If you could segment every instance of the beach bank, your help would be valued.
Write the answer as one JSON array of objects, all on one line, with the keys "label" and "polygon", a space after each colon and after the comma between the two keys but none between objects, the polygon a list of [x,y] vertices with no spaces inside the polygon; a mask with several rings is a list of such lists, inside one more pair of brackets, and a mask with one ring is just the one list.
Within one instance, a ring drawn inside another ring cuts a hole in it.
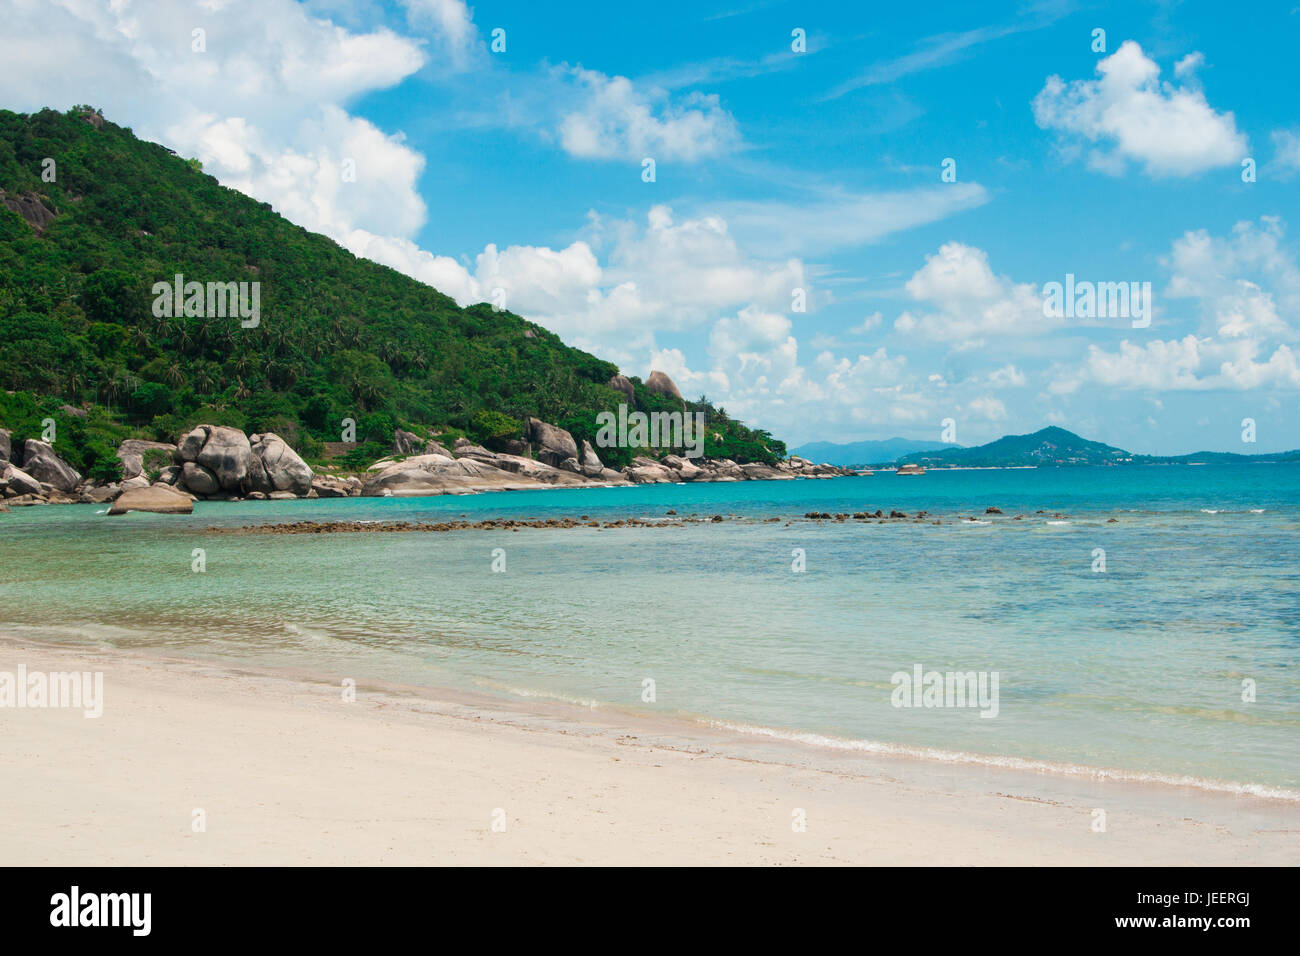
[{"label": "beach bank", "polygon": [[[1286,865],[1300,861],[1300,813],[1294,803],[1157,785],[1091,781],[871,755],[837,754],[685,727],[681,723],[542,702],[471,698],[459,692],[359,683],[353,701],[336,676],[248,668],[233,660],[190,660],[104,647],[58,647],[5,638],[0,644],[0,671],[103,672],[102,716],[86,717],[81,709],[0,708],[0,856],[12,864],[111,865],[154,864],[943,864]],[[1105,809],[1105,830],[1096,829],[1097,809]]]}]

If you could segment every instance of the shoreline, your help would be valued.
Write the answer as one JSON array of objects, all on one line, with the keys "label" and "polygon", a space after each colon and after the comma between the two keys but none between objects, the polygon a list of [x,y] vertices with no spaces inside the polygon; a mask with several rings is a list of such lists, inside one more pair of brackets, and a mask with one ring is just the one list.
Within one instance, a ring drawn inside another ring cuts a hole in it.
[{"label": "shoreline", "polygon": [[[1144,781],[841,749],[661,716],[531,698],[495,699],[486,693],[358,680],[355,702],[343,703],[337,675],[248,666],[233,658],[188,658],[112,648],[56,645],[0,635],[0,671],[23,663],[30,669],[104,671],[104,714],[92,720],[75,711],[1,709],[0,763],[14,774],[0,799],[0,852],[15,863],[769,863],[1292,864],[1300,860],[1300,810],[1293,801]],[[206,833],[192,833],[190,815],[200,807],[210,821]],[[1108,813],[1107,833],[1092,832],[1095,809]],[[807,831],[792,829],[792,813],[805,811]],[[506,832],[492,831],[495,810],[504,810]]]}]

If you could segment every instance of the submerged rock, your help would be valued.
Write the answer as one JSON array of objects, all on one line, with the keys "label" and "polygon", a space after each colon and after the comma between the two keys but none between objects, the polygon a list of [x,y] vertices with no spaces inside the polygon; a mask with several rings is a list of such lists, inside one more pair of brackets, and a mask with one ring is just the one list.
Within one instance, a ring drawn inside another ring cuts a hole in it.
[{"label": "submerged rock", "polygon": [[166,514],[190,514],[193,510],[192,499],[170,487],[162,485],[155,485],[149,487],[124,491],[109,508],[108,515],[118,515],[133,511],[141,511]]}]

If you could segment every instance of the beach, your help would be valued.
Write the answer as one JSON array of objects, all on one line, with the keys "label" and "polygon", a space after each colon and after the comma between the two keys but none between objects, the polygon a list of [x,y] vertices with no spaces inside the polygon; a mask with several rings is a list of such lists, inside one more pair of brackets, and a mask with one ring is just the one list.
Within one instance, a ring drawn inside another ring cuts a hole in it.
[{"label": "beach", "polygon": [[[568,704],[476,698],[462,692],[359,681],[349,702],[336,676],[108,647],[65,647],[9,638],[0,641],[0,670],[103,672],[103,715],[90,719],[77,709],[0,709],[0,857],[12,865],[700,864],[1087,865],[1293,865],[1300,860],[1300,812],[1294,802],[1155,784],[1091,780],[884,756],[826,752]],[[1106,810],[1104,833],[1095,830],[1096,809]]]}]

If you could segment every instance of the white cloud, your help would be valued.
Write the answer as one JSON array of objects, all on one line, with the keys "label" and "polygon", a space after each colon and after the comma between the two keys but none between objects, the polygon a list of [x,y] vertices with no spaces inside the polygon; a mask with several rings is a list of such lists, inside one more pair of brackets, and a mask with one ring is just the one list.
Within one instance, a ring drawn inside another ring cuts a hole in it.
[{"label": "white cloud", "polygon": [[[346,104],[362,94],[394,85],[423,66],[426,57],[418,43],[384,28],[356,34],[319,18],[290,0],[243,0],[160,4],[123,1],[108,6],[86,0],[67,0],[61,5],[12,0],[0,41],[0,97],[14,109],[65,108],[91,99],[111,120],[134,127],[138,134],[200,159],[217,179],[264,202],[305,228],[327,234],[357,252],[377,235],[411,235],[423,225],[426,210],[416,186],[424,158],[402,141],[347,111]],[[345,161],[356,162],[356,182],[344,182]],[[202,50],[194,50],[193,29],[204,30]]]},{"label": "white cloud", "polygon": [[989,202],[988,190],[977,183],[959,183],[883,193],[853,193],[840,190],[828,190],[812,194],[804,201],[732,201],[712,206],[751,247],[769,255],[814,255],[875,243],[899,232],[940,220]]},{"label": "white cloud", "polygon": [[1300,169],[1300,134],[1293,130],[1275,130],[1271,135],[1274,152],[1273,158],[1269,168],[1272,174],[1284,179],[1294,176]]},{"label": "white cloud", "polygon": [[557,73],[574,78],[583,90],[582,103],[560,120],[558,131],[561,146],[572,156],[591,159],[624,159],[638,162],[649,156],[658,162],[689,162],[730,153],[739,146],[741,139],[736,121],[721,105],[717,96],[693,92],[674,100],[667,91],[657,87],[639,88],[627,77],[606,75],[579,67],[560,67]]},{"label": "white cloud", "polygon": [[1237,163],[1247,151],[1246,137],[1237,130],[1232,112],[1215,112],[1192,77],[1202,61],[1199,54],[1188,55],[1175,66],[1175,77],[1184,82],[1181,86],[1159,80],[1160,67],[1132,40],[1124,42],[1118,51],[1098,63],[1099,79],[1068,82],[1053,74],[1032,102],[1036,122],[1043,128],[1057,130],[1075,149],[1081,141],[1097,145],[1089,153],[1090,166],[1109,173],[1121,172],[1128,160],[1142,163],[1147,173],[1156,176],[1185,176]]},{"label": "white cloud", "polygon": [[895,320],[894,327],[899,333],[945,343],[955,350],[977,347],[986,336],[1031,336],[1056,327],[1060,321],[1043,316],[1043,300],[1033,285],[1016,282],[993,273],[984,250],[957,242],[948,242],[928,259],[904,286],[911,298],[933,311],[904,312]]}]

